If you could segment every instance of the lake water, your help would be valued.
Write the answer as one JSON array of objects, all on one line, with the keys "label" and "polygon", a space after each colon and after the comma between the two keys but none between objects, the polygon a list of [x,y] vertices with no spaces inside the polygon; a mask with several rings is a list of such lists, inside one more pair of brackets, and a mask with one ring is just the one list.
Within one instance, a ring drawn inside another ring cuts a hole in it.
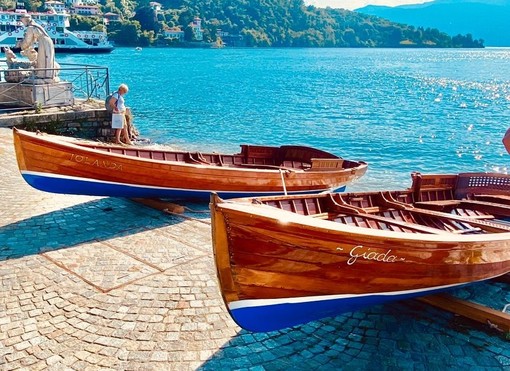
[{"label": "lake water", "polygon": [[476,171],[507,172],[510,157],[500,141],[510,124],[510,49],[504,48],[475,50],[459,49],[181,49],[148,48],[138,52],[131,48],[118,48],[109,55],[56,55],[59,62],[109,66],[112,91],[123,81],[131,88],[125,99],[135,114],[135,123],[142,135],[160,143],[193,150],[232,152],[239,150],[239,143],[273,145],[296,144],[318,147],[349,159],[362,159],[369,163],[368,173],[348,190],[398,189],[410,185],[410,173],[414,171],[441,173]]}]

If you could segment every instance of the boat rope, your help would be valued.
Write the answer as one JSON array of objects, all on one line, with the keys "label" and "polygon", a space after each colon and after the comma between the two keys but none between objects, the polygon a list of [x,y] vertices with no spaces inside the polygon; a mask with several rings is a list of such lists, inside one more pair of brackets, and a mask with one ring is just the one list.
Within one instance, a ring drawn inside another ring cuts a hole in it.
[{"label": "boat rope", "polygon": [[493,323],[489,320],[487,319],[486,321],[490,329],[495,329],[495,330],[500,332],[504,332],[504,330],[500,329],[498,325]]},{"label": "boat rope", "polygon": [[282,182],[283,189],[284,193],[284,195],[288,195],[287,194],[286,186],[283,174],[283,170],[281,169],[279,169],[280,174]]}]

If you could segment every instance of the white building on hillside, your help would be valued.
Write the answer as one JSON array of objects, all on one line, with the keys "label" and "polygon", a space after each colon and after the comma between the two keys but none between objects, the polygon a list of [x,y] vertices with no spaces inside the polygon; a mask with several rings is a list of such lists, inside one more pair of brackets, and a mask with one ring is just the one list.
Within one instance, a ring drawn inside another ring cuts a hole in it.
[{"label": "white building on hillside", "polygon": [[156,2],[150,2],[149,5],[151,8],[157,12],[161,11],[162,7],[162,5],[160,3]]},{"label": "white building on hillside", "polygon": [[52,10],[56,12],[54,13],[61,14],[66,12],[66,7],[64,3],[59,1],[46,1],[44,4],[46,10],[48,11]]},{"label": "white building on hillside", "polygon": [[177,40],[181,42],[184,40],[184,31],[183,31],[178,27],[174,27],[170,28],[165,28],[163,32],[164,32],[164,36],[166,39]]},{"label": "white building on hillside", "polygon": [[195,17],[193,21],[190,24],[190,26],[192,30],[194,35],[194,39],[197,41],[203,41],[203,32],[201,28],[201,20],[199,17]]},{"label": "white building on hillside", "polygon": [[92,15],[97,15],[100,13],[99,9],[97,5],[74,5],[71,9],[71,13],[73,14],[89,16]]}]

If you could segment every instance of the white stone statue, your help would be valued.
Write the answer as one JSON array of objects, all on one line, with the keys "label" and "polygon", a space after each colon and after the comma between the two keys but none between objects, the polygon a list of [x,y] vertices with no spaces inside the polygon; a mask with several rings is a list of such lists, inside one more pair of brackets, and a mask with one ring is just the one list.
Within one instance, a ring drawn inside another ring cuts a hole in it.
[{"label": "white stone statue", "polygon": [[37,63],[38,52],[32,47],[31,48],[24,50],[21,51],[20,54],[25,57],[35,66]]},{"label": "white stone statue", "polygon": [[[30,60],[35,56],[35,78],[45,83],[58,82],[58,65],[55,61],[55,49],[52,40],[44,28],[34,21],[29,14],[25,14],[21,17],[21,21],[25,26],[26,28],[23,40],[19,41],[16,46],[21,48],[23,55],[27,56]],[[38,43],[38,50],[35,55],[34,44]]]},{"label": "white stone statue", "polygon": [[[7,82],[18,83],[23,81],[32,75],[31,70],[35,65],[35,60],[29,58],[29,61],[18,60],[14,52],[8,47],[4,47],[4,51],[8,70],[4,72],[5,81]],[[33,53],[38,54],[34,49],[30,56],[31,58],[35,58],[34,57]],[[16,71],[21,70],[23,71]]]}]

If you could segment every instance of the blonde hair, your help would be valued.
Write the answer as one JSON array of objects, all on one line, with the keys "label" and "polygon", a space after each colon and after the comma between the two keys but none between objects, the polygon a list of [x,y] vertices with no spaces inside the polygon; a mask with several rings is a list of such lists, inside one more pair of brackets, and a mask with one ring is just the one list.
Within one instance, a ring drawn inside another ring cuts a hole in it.
[{"label": "blonde hair", "polygon": [[119,93],[122,89],[125,92],[123,93],[127,93],[129,90],[129,89],[127,85],[123,83],[124,84],[119,85],[118,89]]}]

